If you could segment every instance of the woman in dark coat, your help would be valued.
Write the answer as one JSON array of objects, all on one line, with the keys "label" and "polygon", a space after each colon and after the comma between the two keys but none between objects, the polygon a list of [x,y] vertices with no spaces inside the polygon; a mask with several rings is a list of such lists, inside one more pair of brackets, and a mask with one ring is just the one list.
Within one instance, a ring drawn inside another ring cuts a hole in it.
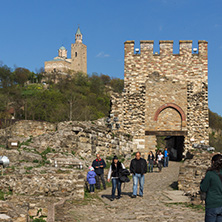
[{"label": "woman in dark coat", "polygon": [[125,169],[124,165],[120,162],[119,161],[117,156],[114,156],[113,159],[112,163],[109,170],[108,177],[108,182],[110,182],[110,177],[112,180],[112,196],[110,200],[113,201],[115,197],[115,192],[117,187],[118,192],[118,196],[117,199],[120,199],[121,197],[121,182],[119,178],[119,173],[121,169]]},{"label": "woman in dark coat", "polygon": [[152,151],[151,150],[148,156],[147,163],[148,161],[148,168],[149,172],[153,172],[153,168],[154,162],[155,157]]},{"label": "woman in dark coat", "polygon": [[201,191],[206,192],[205,209],[205,222],[221,222],[222,220],[222,156],[219,154],[217,154],[213,156],[212,161],[212,165],[207,171],[205,177],[202,181],[200,187]]}]

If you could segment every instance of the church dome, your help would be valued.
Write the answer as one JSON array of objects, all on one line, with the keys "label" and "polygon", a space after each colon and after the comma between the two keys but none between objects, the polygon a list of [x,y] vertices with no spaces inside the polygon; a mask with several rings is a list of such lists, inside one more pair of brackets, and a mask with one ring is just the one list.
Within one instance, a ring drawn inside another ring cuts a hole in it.
[{"label": "church dome", "polygon": [[63,46],[62,46],[58,49],[61,50],[65,50],[67,49]]}]

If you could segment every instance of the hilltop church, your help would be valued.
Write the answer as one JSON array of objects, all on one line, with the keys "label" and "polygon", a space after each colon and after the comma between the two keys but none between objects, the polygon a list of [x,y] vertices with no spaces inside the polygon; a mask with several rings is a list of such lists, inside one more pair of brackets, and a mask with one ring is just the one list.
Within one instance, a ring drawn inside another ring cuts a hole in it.
[{"label": "hilltop church", "polygon": [[58,51],[58,56],[54,58],[55,59],[49,61],[45,61],[45,72],[48,73],[55,72],[59,72],[68,73],[66,72],[71,71],[77,72],[79,71],[84,73],[87,74],[87,46],[82,43],[82,36],[79,26],[75,35],[75,43],[71,45],[71,58],[67,58],[67,49],[63,46],[60,47]]}]

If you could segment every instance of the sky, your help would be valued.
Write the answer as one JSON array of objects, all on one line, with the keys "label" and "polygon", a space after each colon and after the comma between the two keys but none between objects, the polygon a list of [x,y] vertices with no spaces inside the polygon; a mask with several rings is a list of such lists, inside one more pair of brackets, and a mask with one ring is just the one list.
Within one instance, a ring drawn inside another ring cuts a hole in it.
[{"label": "sky", "polygon": [[0,13],[0,58],[1,64],[5,64],[11,68],[18,67],[22,67],[27,68],[32,71],[37,71],[44,66],[44,61],[50,60],[57,56],[59,47],[63,45],[68,51],[68,56],[70,58],[71,44],[75,42],[75,34],[79,24],[83,37],[83,43],[87,45],[87,70],[88,74],[96,73],[101,74],[106,74],[112,77],[124,78],[124,42],[128,40],[135,40],[135,47],[139,47],[139,40],[154,40],[154,52],[159,51],[159,40],[174,40],[174,53],[179,53],[179,40],[193,40],[193,48],[198,47],[198,40],[204,40],[208,41],[209,77],[209,107],[212,111],[217,113],[222,116],[222,30],[222,0],[216,0],[114,0],[18,0],[0,0],[0,4],[1,8]]}]

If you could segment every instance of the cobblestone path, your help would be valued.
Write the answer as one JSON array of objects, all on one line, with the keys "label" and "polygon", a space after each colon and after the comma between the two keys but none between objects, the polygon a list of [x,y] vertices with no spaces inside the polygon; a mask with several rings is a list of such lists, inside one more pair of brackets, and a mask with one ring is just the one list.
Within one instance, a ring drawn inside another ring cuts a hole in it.
[{"label": "cobblestone path", "polygon": [[133,199],[129,196],[132,194],[132,181],[122,186],[122,198],[118,200],[110,201],[111,188],[107,188],[107,190],[101,191],[98,198],[95,193],[90,201],[68,201],[62,206],[56,209],[56,221],[64,222],[79,221],[103,221],[107,222],[112,221],[131,221],[129,222],[138,221],[146,221],[155,222],[159,221],[164,222],[204,222],[204,214],[203,210],[196,210],[186,206],[183,204],[168,204],[164,201],[170,200],[164,195],[164,191],[173,190],[172,186],[174,186],[178,176],[180,163],[176,162],[170,162],[170,166],[167,168],[163,168],[162,172],[158,173],[156,168],[154,173],[148,173],[145,178],[144,193],[143,198],[139,197]]}]

